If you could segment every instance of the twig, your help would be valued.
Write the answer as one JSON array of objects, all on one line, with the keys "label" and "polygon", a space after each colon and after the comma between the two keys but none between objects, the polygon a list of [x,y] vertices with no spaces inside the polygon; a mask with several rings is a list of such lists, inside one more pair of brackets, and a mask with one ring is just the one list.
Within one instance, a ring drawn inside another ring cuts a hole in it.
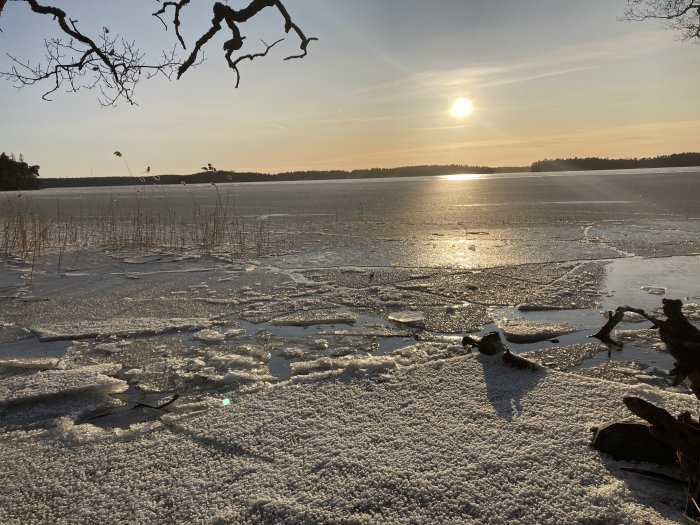
[{"label": "twig", "polygon": [[644,476],[651,477],[664,481],[677,485],[686,485],[686,482],[682,479],[671,476],[665,474],[652,471],[633,467],[620,467],[620,470]]}]

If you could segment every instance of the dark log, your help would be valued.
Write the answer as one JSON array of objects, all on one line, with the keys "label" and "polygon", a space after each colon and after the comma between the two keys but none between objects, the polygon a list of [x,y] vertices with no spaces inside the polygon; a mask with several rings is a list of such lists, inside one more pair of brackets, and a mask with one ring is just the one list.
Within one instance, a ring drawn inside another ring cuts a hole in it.
[{"label": "dark log", "polygon": [[625,405],[634,413],[652,424],[649,431],[654,437],[676,449],[680,466],[687,478],[687,485],[686,492],[687,498],[685,511],[687,516],[692,520],[698,520],[700,516],[700,509],[697,504],[700,494],[700,422],[693,420],[689,413],[682,413],[676,419],[665,410],[639,398],[628,397],[624,399]]},{"label": "dark log", "polygon": [[633,397],[626,397],[623,401],[629,410],[639,417],[651,423],[650,432],[656,438],[671,446],[688,459],[700,462],[700,424],[693,422],[688,414],[683,414],[677,419],[665,410],[639,398]]},{"label": "dark log", "polygon": [[676,463],[677,457],[675,449],[652,435],[649,424],[617,421],[598,426],[592,429],[594,435],[591,446],[597,450],[605,453],[617,460],[627,460],[653,462],[664,465]]}]

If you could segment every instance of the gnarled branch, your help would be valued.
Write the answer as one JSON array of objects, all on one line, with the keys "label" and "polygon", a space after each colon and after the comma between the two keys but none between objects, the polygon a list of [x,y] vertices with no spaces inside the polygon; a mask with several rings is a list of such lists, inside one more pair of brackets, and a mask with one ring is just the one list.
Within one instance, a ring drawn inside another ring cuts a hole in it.
[{"label": "gnarled branch", "polygon": [[271,48],[282,40],[279,40],[270,45],[265,44],[266,48],[263,52],[245,55],[234,60],[231,57],[234,52],[242,49],[244,37],[240,30],[239,25],[249,20],[267,7],[276,7],[285,20],[284,30],[286,34],[293,30],[300,39],[301,54],[293,55],[285,58],[285,60],[305,57],[309,43],[318,39],[314,37],[307,37],[292,20],[288,12],[280,0],[252,0],[246,7],[236,10],[220,2],[215,2],[213,9],[213,16],[210,28],[197,41],[190,55],[179,68],[177,78],[179,78],[192,66],[201,50],[209,41],[212,37],[222,29],[222,22],[226,23],[231,33],[231,39],[226,41],[223,46],[229,67],[234,71],[237,77],[236,87],[238,86],[240,78],[238,67],[239,62],[244,59],[252,60],[266,55]]},{"label": "gnarled branch", "polygon": [[[317,39],[307,37],[293,21],[281,0],[249,0],[248,5],[240,9],[234,9],[221,2],[214,2],[211,26],[196,42],[188,57],[183,61],[178,58],[175,47],[162,53],[161,60],[147,64],[145,56],[134,43],[113,35],[106,26],[97,37],[88,36],[64,10],[54,6],[41,4],[38,0],[13,0],[25,4],[36,14],[51,16],[65,37],[44,39],[45,61],[34,64],[7,53],[11,68],[0,72],[0,77],[7,79],[21,87],[48,81],[52,87],[41,96],[47,101],[54,92],[62,88],[75,92],[81,89],[96,89],[100,92],[99,103],[106,106],[112,106],[122,99],[134,105],[134,91],[139,81],[160,74],[170,79],[174,76],[179,79],[184,73],[201,62],[203,47],[226,25],[231,37],[223,44],[224,57],[236,76],[236,88],[240,82],[239,62],[265,56],[282,38],[269,45],[263,41],[264,51],[234,56],[243,46],[244,37],[239,25],[257,16],[265,7],[275,7],[283,17],[285,33],[294,32],[300,40],[301,53],[287,57],[284,60],[306,56],[309,42]],[[180,30],[182,11],[192,0],[169,0],[161,3],[159,9],[153,13],[167,30],[168,26],[164,18],[172,8],[172,23],[178,41],[184,50],[188,48]],[[8,1],[0,0],[0,15]]]},{"label": "gnarled branch", "polygon": [[696,0],[628,0],[622,19],[626,21],[641,21],[655,19],[664,21],[669,28],[680,33],[682,39],[700,42],[700,1]]}]

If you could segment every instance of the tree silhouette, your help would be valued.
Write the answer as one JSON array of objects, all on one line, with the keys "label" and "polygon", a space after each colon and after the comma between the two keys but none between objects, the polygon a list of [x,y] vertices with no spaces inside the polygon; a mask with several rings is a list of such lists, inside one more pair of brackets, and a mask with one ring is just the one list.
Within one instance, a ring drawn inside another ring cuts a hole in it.
[{"label": "tree silhouette", "polygon": [[627,5],[624,12],[623,20],[630,21],[642,21],[650,19],[663,20],[669,28],[678,32],[683,40],[689,40],[695,42],[700,42],[700,1],[696,0],[627,0]]},{"label": "tree silhouette", "polygon": [[35,165],[31,166],[26,163],[21,153],[17,160],[12,153],[9,157],[4,152],[0,154],[0,191],[11,191],[39,189],[39,166]]},{"label": "tree silhouette", "polygon": [[[151,63],[133,42],[125,40],[104,25],[97,36],[90,36],[79,27],[79,21],[58,7],[42,4],[35,0],[11,0],[26,5],[34,14],[51,16],[64,37],[44,40],[45,56],[43,61],[34,65],[8,53],[11,66],[9,70],[0,72],[0,76],[20,87],[46,82],[51,86],[42,97],[46,100],[62,87],[73,93],[81,89],[93,89],[99,92],[98,99],[101,105],[113,106],[122,99],[134,105],[134,90],[140,80],[162,75],[169,79],[179,78],[202,60],[204,47],[220,31],[231,37],[223,46],[225,60],[235,75],[237,88],[240,81],[239,64],[245,60],[251,60],[267,55],[270,49],[284,39],[280,38],[271,44],[264,43],[261,52],[235,55],[243,47],[244,39],[240,26],[256,16],[267,7],[276,8],[283,20],[284,34],[293,33],[299,40],[299,53],[286,57],[285,60],[306,57],[309,42],[318,39],[306,35],[294,22],[281,0],[249,0],[245,7],[236,10],[223,2],[209,2],[213,15],[210,26],[196,41],[183,61],[177,55],[177,44],[170,50],[163,50],[160,59]],[[192,0],[180,0],[166,1],[156,0],[159,8],[151,14],[158,19],[166,29],[171,25],[183,51],[189,49],[181,33],[182,15]],[[0,22],[7,1],[0,0]]]}]

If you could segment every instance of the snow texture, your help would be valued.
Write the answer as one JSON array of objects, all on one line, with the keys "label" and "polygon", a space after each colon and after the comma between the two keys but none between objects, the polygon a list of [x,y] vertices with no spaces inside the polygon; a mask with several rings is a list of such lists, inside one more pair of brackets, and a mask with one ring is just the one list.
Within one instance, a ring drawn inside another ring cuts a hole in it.
[{"label": "snow texture", "polygon": [[664,524],[682,522],[683,495],[676,487],[619,471],[620,464],[588,447],[590,426],[628,415],[621,401],[624,395],[641,395],[675,412],[693,406],[689,398],[641,387],[632,387],[555,372],[512,370],[495,358],[474,355],[404,367],[398,364],[386,375],[386,359],[375,370],[369,361],[359,368],[352,359],[334,378],[300,377],[250,395],[201,403],[197,410],[164,416],[161,421],[127,437],[98,432],[90,425],[74,426],[65,420],[55,429],[3,433],[0,454],[4,483],[0,489],[0,523],[237,523],[312,524],[316,523],[391,524],[424,523],[511,523],[549,525],[568,523]]}]

